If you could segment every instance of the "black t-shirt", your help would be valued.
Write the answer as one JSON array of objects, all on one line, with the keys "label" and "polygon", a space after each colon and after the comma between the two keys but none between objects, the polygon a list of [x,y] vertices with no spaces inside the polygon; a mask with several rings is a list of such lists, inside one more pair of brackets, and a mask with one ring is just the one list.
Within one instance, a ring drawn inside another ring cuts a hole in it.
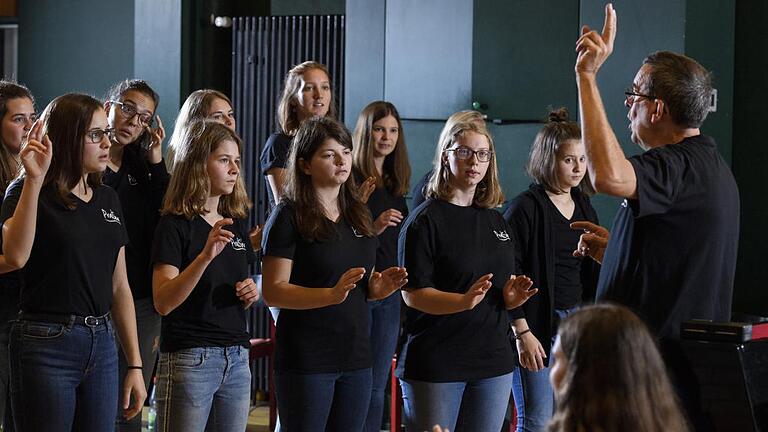
[{"label": "black t-shirt", "polygon": [[[19,309],[20,293],[20,274],[18,270],[0,274],[0,325],[17,318]],[[2,251],[2,228],[0,223],[0,251]]]},{"label": "black t-shirt", "polygon": [[[376,270],[381,271],[397,265],[397,243],[400,230],[402,224],[392,227],[388,227],[378,236],[379,244],[376,259]],[[404,196],[396,197],[385,188],[376,188],[371,194],[368,200],[367,205],[374,221],[383,212],[390,209],[395,209],[400,211],[403,216],[403,223],[408,214],[408,207]],[[357,171],[355,174],[359,183],[365,180]]]},{"label": "black t-shirt", "polygon": [[645,320],[656,335],[661,337],[678,338],[682,321],[693,319],[729,321],[739,233],[739,193],[731,171],[717,151],[714,141],[709,137],[699,135],[675,144],[653,149],[629,159],[637,177],[637,199],[624,201],[616,216],[600,274],[597,299],[615,301],[629,306]]},{"label": "black t-shirt", "polygon": [[412,207],[414,209],[423,203],[426,199],[424,194],[424,190],[433,172],[432,168],[431,170],[424,175],[412,189]]},{"label": "black t-shirt", "polygon": [[[283,133],[273,133],[267,140],[262,151],[260,158],[260,165],[262,174],[266,177],[268,171],[273,168],[279,168],[284,169],[286,168],[293,137]],[[276,204],[275,198],[272,189],[267,182],[267,188],[269,199],[269,208],[272,209]]]},{"label": "black t-shirt", "polygon": [[115,189],[121,202],[125,218],[124,222],[130,241],[126,247],[125,254],[128,278],[134,299],[152,297],[150,256],[155,229],[160,217],[159,212],[169,180],[169,176],[164,162],[149,164],[146,159],[145,152],[137,145],[128,145],[124,149],[121,166],[117,173],[107,168],[103,175],[103,183]]},{"label": "black t-shirt", "polygon": [[555,309],[566,309],[576,306],[581,302],[582,294],[581,272],[582,266],[582,258],[573,256],[573,252],[577,246],[581,232],[570,228],[570,222],[586,220],[579,206],[575,205],[574,212],[570,220],[566,219],[552,202],[548,200],[554,214],[553,227],[555,263],[554,305]]},{"label": "black t-shirt", "polygon": [[444,292],[463,293],[482,275],[493,272],[492,286],[482,301],[471,310],[447,315],[431,315],[412,308],[406,308],[405,343],[398,358],[397,375],[402,378],[433,382],[463,381],[493,377],[512,372],[515,363],[512,348],[508,338],[509,320],[501,289],[514,271],[514,247],[510,229],[500,213],[496,210],[457,206],[442,200],[428,200],[411,214],[404,224],[400,235],[398,252],[400,265],[407,267],[409,277],[408,288],[414,290],[426,287],[431,287]]},{"label": "black t-shirt", "polygon": [[360,235],[342,218],[336,225],[336,237],[330,240],[310,242],[301,237],[295,223],[294,210],[290,204],[282,202],[274,209],[265,226],[263,242],[264,255],[292,259],[290,283],[308,288],[332,288],[344,272],[353,267],[364,267],[368,272],[341,304],[306,310],[281,309],[276,331],[276,347],[275,370],[305,373],[324,373],[355,370],[370,367],[369,312],[367,302],[367,280],[375,263],[377,239]]},{"label": "black t-shirt", "polygon": [[[113,283],[112,278],[120,248],[128,242],[122,210],[117,194],[108,186],[93,187],[93,197],[86,203],[70,193],[70,197],[76,204],[75,209],[70,210],[62,203],[53,185],[43,186],[39,197],[36,232],[30,256],[25,266],[21,271],[22,283],[20,309],[28,313],[71,314],[83,316],[100,316],[110,311],[112,300]],[[24,184],[23,179],[17,179],[9,186],[0,215],[0,220],[4,221],[13,216]]]},{"label": "black t-shirt", "polygon": [[[249,336],[246,330],[246,317],[242,302],[236,297],[235,284],[249,277],[249,265],[256,260],[244,221],[235,218],[235,224],[223,227],[234,234],[234,238],[207,267],[189,296],[178,307],[162,318],[160,351],[172,352],[187,348],[213,346],[222,347],[237,345],[249,347]],[[171,265],[182,271],[196,258],[203,249],[212,227],[202,217],[196,216],[189,220],[182,216],[166,215],[161,218],[156,231],[152,253],[152,265],[161,263]]]}]

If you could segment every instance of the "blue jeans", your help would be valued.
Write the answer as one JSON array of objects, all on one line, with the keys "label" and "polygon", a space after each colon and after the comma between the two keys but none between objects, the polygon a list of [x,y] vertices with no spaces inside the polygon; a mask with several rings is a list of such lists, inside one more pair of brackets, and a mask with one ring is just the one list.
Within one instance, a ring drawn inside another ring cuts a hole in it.
[{"label": "blue jeans", "polygon": [[330,373],[305,374],[290,372],[276,371],[275,379],[278,407],[280,414],[281,432],[297,432],[336,431],[341,432],[362,431],[370,399],[371,385],[371,368],[351,371]]},{"label": "blue jeans", "polygon": [[[149,392],[151,376],[158,356],[157,346],[161,327],[161,318],[154,308],[153,299],[147,298],[134,300],[139,348],[143,369],[145,387]],[[130,420],[124,420],[121,405],[118,409],[118,432],[141,432],[141,416],[137,415]],[[123,377],[127,373],[125,356],[118,345],[118,356],[119,376]],[[122,394],[123,382],[119,381],[119,395]],[[122,404],[122,395],[118,403]]]},{"label": "blue jeans", "polygon": [[[519,366],[515,371],[513,377],[513,393],[517,414],[517,427],[516,432],[543,432],[547,430],[547,425],[554,412],[554,394],[549,379],[550,368],[546,367],[539,371],[532,371]],[[554,330],[558,328],[560,321],[577,310],[578,306],[567,309],[554,309]],[[552,337],[551,343],[553,344],[556,337],[556,331]]]},{"label": "blue jeans", "polygon": [[407,432],[431,431],[435,423],[454,432],[498,432],[502,427],[509,401],[509,396],[512,385],[512,372],[501,376],[470,381],[437,383],[405,379],[400,380],[403,396],[403,415]]},{"label": "blue jeans", "polygon": [[250,402],[250,388],[251,376],[248,361],[248,349],[241,346],[205,347],[185,349],[173,352],[160,354],[157,375],[156,399],[158,432],[191,432],[195,431],[242,432],[246,428]]},{"label": "blue jeans", "polygon": [[364,432],[377,432],[381,430],[385,389],[387,385],[392,360],[396,347],[400,324],[401,295],[397,292],[384,299],[369,302],[371,329],[370,341],[372,354],[372,390]]},{"label": "blue jeans", "polygon": [[113,430],[117,404],[117,356],[111,320],[107,319],[105,323],[93,327],[77,324],[63,324],[33,321],[17,321],[12,325],[10,337],[11,395],[16,431],[54,431],[69,432],[73,430],[100,432]]}]

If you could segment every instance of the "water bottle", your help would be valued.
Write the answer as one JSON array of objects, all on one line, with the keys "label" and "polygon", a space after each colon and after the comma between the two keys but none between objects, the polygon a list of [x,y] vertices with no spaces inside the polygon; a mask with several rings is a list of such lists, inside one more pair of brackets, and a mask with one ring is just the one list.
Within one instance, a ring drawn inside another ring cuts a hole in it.
[{"label": "water bottle", "polygon": [[152,389],[150,393],[149,402],[149,408],[147,418],[147,431],[151,432],[156,431],[156,412],[157,414],[156,405],[156,391],[157,377],[155,377],[153,381]]}]

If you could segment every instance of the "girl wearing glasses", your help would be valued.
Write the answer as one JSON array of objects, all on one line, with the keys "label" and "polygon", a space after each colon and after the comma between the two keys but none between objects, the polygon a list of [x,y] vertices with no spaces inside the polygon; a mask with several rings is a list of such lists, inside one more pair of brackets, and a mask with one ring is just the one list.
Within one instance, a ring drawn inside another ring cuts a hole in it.
[{"label": "girl wearing glasses", "polygon": [[175,169],[169,185],[154,242],[152,257],[154,306],[163,317],[157,378],[158,431],[243,431],[246,427],[250,401],[249,336],[246,330],[246,311],[258,298],[257,286],[249,276],[249,267],[256,259],[246,222],[250,205],[240,173],[241,140],[229,127],[207,120],[192,123],[186,128],[177,148]]},{"label": "girl wearing glasses", "polygon": [[405,283],[405,269],[395,267],[375,271],[377,242],[368,209],[357,198],[354,179],[350,178],[352,166],[352,141],[344,126],[329,118],[317,117],[304,121],[297,131],[287,166],[286,195],[270,216],[265,228],[263,270],[263,294],[267,304],[282,308],[277,324],[275,374],[278,403],[283,431],[362,431],[371,396],[371,367],[368,299],[386,298]]},{"label": "girl wearing glasses", "polygon": [[[384,269],[397,266],[397,242],[400,222],[409,214],[405,199],[409,187],[410,167],[399,115],[395,107],[390,102],[378,101],[367,105],[359,115],[353,139],[353,165],[358,183],[371,177],[375,188],[368,198],[367,205],[374,219],[373,225],[379,241],[376,257],[376,268]],[[368,415],[364,431],[381,431],[383,410],[384,392],[400,328],[401,295],[391,295],[384,299],[368,302],[370,313],[373,387]]]},{"label": "girl wearing glasses", "polygon": [[[104,106],[110,127],[114,129],[107,167],[103,176],[103,183],[113,188],[120,198],[129,239],[125,252],[128,278],[134,299],[140,354],[145,368],[144,383],[148,387],[157,354],[154,348],[160,333],[160,317],[155,310],[152,301],[150,258],[153,237],[169,176],[162,158],[162,143],[165,133],[160,118],[155,116],[159,100],[157,93],[145,81],[136,79],[119,82],[108,91]],[[137,415],[121,430],[140,431],[141,419]],[[122,373],[127,365],[125,356],[119,356],[119,368]],[[155,120],[157,124],[156,129],[151,126]],[[122,419],[117,420],[121,423],[127,423]]]},{"label": "girl wearing glasses", "polygon": [[517,249],[517,265],[543,292],[511,313],[515,340],[520,367],[515,371],[513,391],[518,415],[517,432],[545,431],[553,412],[553,393],[548,377],[550,351],[560,321],[575,310],[583,302],[594,298],[599,268],[593,260],[574,256],[573,252],[579,240],[580,232],[569,227],[572,221],[589,221],[597,225],[597,215],[588,198],[593,192],[587,173],[586,154],[579,127],[576,123],[569,121],[567,111],[563,108],[550,113],[548,121],[535,138],[526,169],[535,184],[512,200],[504,215],[513,230]]},{"label": "girl wearing glasses", "polygon": [[399,248],[399,263],[409,269],[409,282],[401,292],[406,304],[405,343],[398,357],[397,372],[403,392],[404,414],[407,431],[424,431],[436,424],[458,431],[495,431],[501,429],[509,399],[514,365],[514,355],[507,335],[509,327],[508,310],[518,306],[535,292],[528,277],[518,276],[514,261],[514,239],[507,224],[495,208],[503,202],[494,155],[493,141],[483,123],[457,120],[460,115],[453,115],[447,122],[441,133],[434,162],[434,173],[426,189],[428,200],[409,216],[401,230]]},{"label": "girl wearing glasses", "polygon": [[30,131],[28,141],[21,151],[22,175],[9,186],[0,216],[4,222],[3,251],[8,264],[21,269],[22,283],[19,319],[13,323],[10,336],[11,394],[16,430],[103,431],[113,429],[118,403],[118,372],[114,325],[129,365],[123,384],[124,392],[120,402],[126,417],[130,418],[139,413],[146,395],[137,340],[133,301],[126,273],[124,245],[128,242],[124,218],[118,196],[112,189],[101,185],[101,175],[108,162],[110,145],[108,121],[100,102],[87,95],[69,94],[53,99]]},{"label": "girl wearing glasses", "polygon": [[[25,86],[2,80],[0,84],[0,185],[3,195],[10,182],[17,176],[20,167],[19,154],[23,141],[36,119],[36,113],[34,107],[34,99],[31,93]],[[0,254],[0,304],[0,422],[3,426],[5,431],[13,431],[9,394],[9,386],[8,339],[11,321],[17,319],[19,299],[19,276],[17,272],[4,273],[11,267],[5,267],[4,258]]]},{"label": "girl wearing glasses", "polygon": [[230,99],[224,94],[216,90],[208,89],[200,89],[191,93],[185,101],[180,110],[176,120],[173,132],[168,145],[166,157],[169,172],[173,172],[173,168],[175,161],[175,156],[183,138],[187,127],[194,122],[207,119],[220,123],[235,131],[236,127],[235,115]]},{"label": "girl wearing glasses", "polygon": [[303,120],[313,117],[323,117],[328,116],[336,120],[337,113],[332,90],[332,81],[327,68],[322,64],[311,61],[306,61],[294,67],[287,73],[282,94],[278,105],[277,118],[280,131],[270,136],[265,144],[261,154],[260,161],[261,170],[266,180],[269,197],[270,209],[278,203],[283,194],[287,172],[286,167],[292,140]]}]

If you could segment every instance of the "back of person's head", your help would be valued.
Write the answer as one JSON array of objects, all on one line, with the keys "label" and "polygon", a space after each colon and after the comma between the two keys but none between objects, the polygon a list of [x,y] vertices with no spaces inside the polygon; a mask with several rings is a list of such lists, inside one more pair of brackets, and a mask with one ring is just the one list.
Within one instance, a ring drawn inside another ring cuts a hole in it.
[{"label": "back of person's head", "polygon": [[647,92],[654,97],[662,100],[666,103],[673,122],[680,127],[689,128],[698,128],[702,125],[708,114],[713,90],[711,73],[690,57],[667,51],[658,51],[647,56],[643,63],[650,66],[647,84]]},{"label": "back of person's head", "polygon": [[446,151],[451,148],[458,138],[464,134],[472,132],[485,136],[489,145],[489,149],[493,154],[490,160],[486,174],[476,187],[473,205],[484,208],[493,208],[502,204],[504,199],[499,180],[494,142],[481,114],[474,111],[461,111],[451,115],[442,129],[436,149],[433,165],[433,172],[425,188],[425,197],[449,201],[453,194],[453,187],[450,182],[452,174],[445,159]]},{"label": "back of person's head", "polygon": [[[609,304],[600,304],[581,308],[561,322],[553,355],[552,378],[555,395],[555,412],[549,427],[549,431],[648,432],[684,432],[688,429],[668,377],[666,369],[655,342],[644,323],[626,307]],[[556,378],[558,366],[563,371],[561,378]],[[561,360],[566,364],[557,365]]]},{"label": "back of person's head", "polygon": [[[0,186],[3,192],[10,182],[18,173],[19,169],[19,165],[16,161],[15,155],[18,153],[21,143],[9,143],[5,141],[5,130],[0,132]],[[12,100],[25,98],[29,100],[34,108],[34,97],[26,86],[13,82],[0,79],[0,127],[5,128],[5,117],[8,112],[8,102]]]},{"label": "back of person's head", "polygon": [[[313,117],[303,121],[296,133],[286,167],[287,175],[284,191],[286,200],[294,207],[296,224],[302,237],[311,241],[321,241],[330,239],[335,231],[334,224],[326,217],[321,203],[314,188],[311,175],[303,170],[319,149],[329,140],[333,140],[348,150],[353,150],[352,139],[344,125],[329,117]],[[370,214],[365,205],[359,200],[354,176],[350,175],[339,190],[338,203],[339,212],[345,220],[361,234],[368,236],[374,236]]]},{"label": "back of person's head", "polygon": [[[301,122],[297,106],[296,95],[302,87],[302,77],[308,71],[314,69],[323,71],[328,78],[329,85],[333,83],[327,66],[314,61],[306,61],[297,65],[290,69],[285,78],[282,93],[278,104],[277,115],[277,121],[281,132],[288,135],[294,135],[296,132]],[[333,93],[334,89],[331,86],[331,98],[326,116],[336,120],[337,117],[337,110],[335,100]]]},{"label": "back of person's head", "polygon": [[[566,108],[562,107],[549,112],[545,124],[537,134],[531,147],[528,161],[526,165],[526,171],[536,184],[540,184],[547,190],[551,192],[559,192],[562,188],[558,179],[557,172],[558,151],[563,144],[570,140],[581,140],[582,136],[579,125],[570,119]],[[580,189],[589,195],[595,194],[587,173],[579,185]]]},{"label": "back of person's head", "polygon": [[[152,108],[152,118],[149,123],[151,124],[155,116],[160,100],[158,93],[145,81],[140,79],[127,79],[117,83],[110,88],[106,94],[104,102],[111,105],[114,101],[123,102],[124,97],[127,92],[132,91],[138,92],[150,99],[154,105]],[[134,143],[143,148],[148,148],[152,138],[148,131],[144,130]]]},{"label": "back of person's head", "polygon": [[226,95],[219,91],[211,89],[201,89],[193,92],[188,96],[181,108],[175,122],[173,132],[169,141],[166,155],[167,165],[169,172],[173,172],[176,160],[177,149],[181,144],[186,129],[192,122],[201,121],[206,119],[213,103],[216,99],[220,99],[232,106],[231,100]]},{"label": "back of person's head", "polygon": [[[71,209],[75,207],[75,203],[69,196],[71,191],[82,180],[84,172],[84,148],[86,134],[91,124],[94,114],[98,110],[103,110],[101,103],[93,97],[83,94],[68,94],[57,97],[49,103],[41,115],[42,122],[42,135],[47,134],[52,144],[53,150],[51,163],[44,180],[44,185],[53,184],[63,204]],[[89,173],[86,180],[90,186],[95,187],[101,183],[101,173]]]},{"label": "back of person's head", "polygon": [[[165,196],[162,214],[180,215],[190,219],[195,216],[202,215],[214,209],[206,209],[206,203],[210,193],[211,186],[207,168],[210,155],[225,141],[229,140],[237,145],[239,152],[242,152],[242,142],[238,135],[228,127],[218,122],[211,120],[198,120],[190,123],[184,128],[176,150],[175,172],[171,179]],[[251,204],[248,198],[242,176],[238,175],[233,192],[227,195],[222,195],[219,200],[218,212],[225,217],[246,218]]]},{"label": "back of person's head", "polygon": [[[389,102],[381,101],[375,101],[366,106],[359,115],[353,137],[354,151],[354,165],[364,178],[372,177],[376,179],[377,187],[384,187],[395,196],[404,196],[408,192],[411,172],[401,119],[395,106]],[[393,151],[385,157],[381,177],[374,164],[375,146],[373,135],[375,123],[389,116],[393,117],[397,121],[398,137]]]}]

